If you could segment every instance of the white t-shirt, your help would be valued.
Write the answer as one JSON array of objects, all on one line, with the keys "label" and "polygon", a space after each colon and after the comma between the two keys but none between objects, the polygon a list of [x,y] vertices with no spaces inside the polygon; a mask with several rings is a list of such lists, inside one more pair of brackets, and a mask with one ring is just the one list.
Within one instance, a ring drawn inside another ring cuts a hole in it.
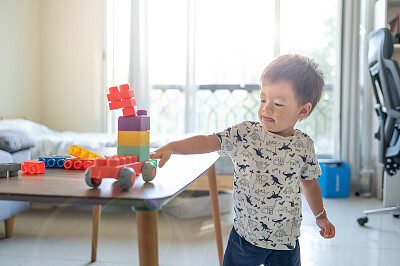
[{"label": "white t-shirt", "polygon": [[297,129],[292,137],[282,137],[268,131],[258,122],[246,121],[215,134],[221,142],[220,155],[226,155],[231,157],[234,165],[234,192],[233,196],[235,216],[233,225],[238,234],[251,243],[259,247],[280,250],[294,249],[297,239],[300,235],[300,227],[302,219],[302,213],[300,179],[312,180],[317,178],[322,174],[315,153],[314,144],[311,138]]}]

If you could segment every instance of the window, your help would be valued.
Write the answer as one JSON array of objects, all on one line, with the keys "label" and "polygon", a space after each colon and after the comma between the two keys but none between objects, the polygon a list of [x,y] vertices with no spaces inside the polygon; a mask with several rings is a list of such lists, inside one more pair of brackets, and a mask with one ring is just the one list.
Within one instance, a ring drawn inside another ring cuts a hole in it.
[{"label": "window", "polygon": [[[338,21],[338,0],[321,1],[315,0],[296,1],[292,0],[278,0],[274,1],[256,0],[249,1],[241,0],[230,1],[226,0],[213,1],[209,0],[154,0],[150,1],[132,0],[140,9],[140,34],[134,31],[132,39],[145,50],[144,64],[133,57],[134,67],[140,68],[147,78],[149,101],[149,112],[152,118],[152,134],[171,134],[180,135],[191,132],[202,133],[212,133],[244,120],[256,120],[259,101],[259,77],[266,65],[276,55],[284,53],[298,53],[315,58],[320,64],[325,74],[327,85],[320,103],[310,117],[299,123],[298,127],[308,133],[315,140],[317,153],[331,156],[334,151],[334,131],[337,126],[333,113],[336,72],[336,41]],[[114,11],[114,20],[108,20],[114,24],[114,29],[128,28],[126,22],[118,21],[116,17],[128,17],[125,10],[130,10],[130,1],[111,1]],[[124,52],[130,40],[130,35],[125,33],[123,41],[114,42],[114,51]],[[128,78],[126,65],[119,67],[114,66],[114,71],[120,71]],[[116,15],[116,5],[126,6],[120,9],[125,13]],[[122,42],[124,47],[116,48]],[[113,64],[119,64],[116,59]]]}]

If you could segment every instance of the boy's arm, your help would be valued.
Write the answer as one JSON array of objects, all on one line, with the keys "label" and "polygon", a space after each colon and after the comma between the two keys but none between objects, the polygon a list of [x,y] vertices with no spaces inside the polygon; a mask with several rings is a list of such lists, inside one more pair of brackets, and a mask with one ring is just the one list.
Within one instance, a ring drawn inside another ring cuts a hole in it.
[{"label": "boy's arm", "polygon": [[[301,184],[303,192],[310,207],[314,215],[315,216],[319,215],[319,216],[316,220],[317,225],[321,228],[320,233],[322,237],[327,238],[333,238],[335,235],[335,228],[330,222],[327,218],[326,212],[324,209],[320,187],[316,179],[312,180],[301,180]],[[320,216],[319,214],[322,212]]]},{"label": "boy's arm", "polygon": [[185,139],[178,141],[171,142],[164,146],[158,149],[150,155],[151,159],[160,159],[159,165],[160,169],[169,159],[172,154],[198,154],[211,152],[216,151],[221,149],[220,140],[214,135],[202,135],[200,136],[196,136]]}]

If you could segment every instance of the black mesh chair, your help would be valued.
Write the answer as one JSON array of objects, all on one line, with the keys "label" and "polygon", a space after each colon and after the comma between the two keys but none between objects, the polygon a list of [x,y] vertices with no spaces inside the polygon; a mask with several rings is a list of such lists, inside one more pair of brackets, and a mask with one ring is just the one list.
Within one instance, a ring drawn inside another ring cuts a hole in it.
[{"label": "black mesh chair", "polygon": [[[379,126],[378,130],[375,134],[375,138],[379,139],[378,160],[382,163],[384,171],[393,176],[400,168],[400,71],[398,63],[391,59],[394,48],[392,33],[387,28],[382,28],[374,31],[369,34],[368,63],[373,86],[374,93],[376,101],[375,110],[378,116]],[[365,216],[358,219],[359,224],[363,225],[369,221],[367,215],[389,211],[394,213],[397,218],[400,210],[400,204],[396,207],[386,208],[375,210],[364,211]]]}]

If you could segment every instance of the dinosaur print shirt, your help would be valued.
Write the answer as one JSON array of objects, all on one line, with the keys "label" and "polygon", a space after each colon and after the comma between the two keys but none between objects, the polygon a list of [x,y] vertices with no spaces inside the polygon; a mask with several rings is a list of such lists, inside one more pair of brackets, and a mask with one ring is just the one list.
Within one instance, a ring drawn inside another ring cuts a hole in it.
[{"label": "dinosaur print shirt", "polygon": [[314,144],[311,138],[299,130],[295,130],[294,136],[282,137],[268,131],[258,122],[246,121],[216,134],[221,143],[220,155],[226,155],[231,157],[234,165],[234,191],[233,195],[235,216],[233,225],[238,234],[251,243],[259,247],[278,250],[289,250],[295,248],[296,242],[300,235],[300,226],[302,219],[302,209],[300,183],[301,179],[311,180],[317,178],[322,174],[315,155]]}]

